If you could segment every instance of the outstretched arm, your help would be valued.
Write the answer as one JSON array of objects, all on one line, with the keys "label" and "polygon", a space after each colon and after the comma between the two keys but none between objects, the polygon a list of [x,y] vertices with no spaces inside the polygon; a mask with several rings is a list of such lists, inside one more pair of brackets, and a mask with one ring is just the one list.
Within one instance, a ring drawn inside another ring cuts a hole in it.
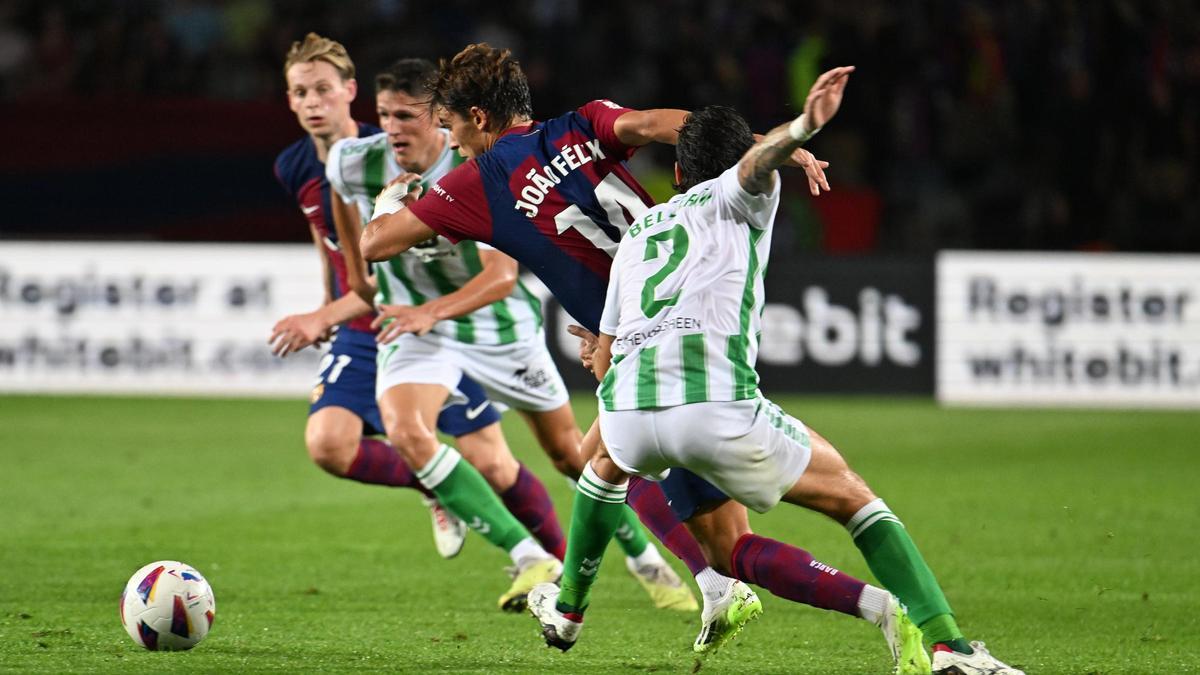
[{"label": "outstretched arm", "polygon": [[821,75],[811,89],[805,103],[804,112],[801,116],[772,130],[747,151],[739,162],[738,177],[741,185],[749,194],[758,194],[770,191],[773,187],[775,170],[786,164],[796,150],[823,127],[836,113],[840,106],[845,86],[854,66],[833,69]]},{"label": "outstretched arm", "polygon": [[673,145],[677,143],[678,132],[688,114],[688,111],[673,109],[651,109],[649,110],[635,110],[621,115],[613,124],[614,133],[621,142],[629,146],[642,146],[655,142]]},{"label": "outstretched arm", "polygon": [[[652,109],[629,111],[615,120],[612,130],[621,142],[629,146],[643,146],[653,142],[675,145],[678,140],[679,130],[683,125],[690,111],[675,109]],[[824,171],[829,164],[814,157],[811,153],[797,148],[792,156],[788,158],[786,165],[803,168],[806,172],[812,194],[816,196],[820,194],[821,189],[830,190]],[[756,135],[756,140],[761,140],[762,136]]]}]

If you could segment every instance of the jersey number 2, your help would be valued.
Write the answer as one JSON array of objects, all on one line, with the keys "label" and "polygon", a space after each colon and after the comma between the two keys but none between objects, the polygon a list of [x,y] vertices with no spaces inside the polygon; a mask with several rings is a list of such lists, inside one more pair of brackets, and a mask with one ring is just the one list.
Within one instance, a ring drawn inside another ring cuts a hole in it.
[{"label": "jersey number 2", "polygon": [[647,279],[642,291],[641,304],[644,315],[648,318],[653,318],[666,307],[675,305],[678,301],[681,291],[677,291],[668,298],[658,298],[656,292],[658,287],[679,265],[687,254],[689,243],[687,232],[681,224],[672,228],[655,234],[647,238],[643,262],[657,259],[660,254],[660,243],[671,242],[672,249],[664,266]]}]

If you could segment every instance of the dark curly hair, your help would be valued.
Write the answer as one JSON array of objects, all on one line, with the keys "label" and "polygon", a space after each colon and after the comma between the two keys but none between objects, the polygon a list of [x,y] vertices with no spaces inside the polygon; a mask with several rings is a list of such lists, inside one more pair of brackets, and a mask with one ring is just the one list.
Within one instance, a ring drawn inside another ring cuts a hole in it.
[{"label": "dark curly hair", "polygon": [[430,88],[435,77],[437,68],[431,61],[419,58],[406,58],[397,61],[375,76],[376,92],[388,91],[405,93],[416,98],[428,97],[430,93]]},{"label": "dark curly hair", "polygon": [[532,103],[527,80],[518,61],[514,59],[509,49],[497,50],[484,42],[467,46],[450,60],[442,59],[432,89],[434,104],[467,118],[471,107],[478,107],[489,114],[489,124],[495,132],[511,120],[532,117]]},{"label": "dark curly hair", "polygon": [[732,108],[721,106],[709,106],[689,113],[679,131],[676,151],[682,182],[675,186],[677,190],[684,192],[700,183],[717,177],[726,170],[735,165],[755,141],[753,134],[744,118]]}]

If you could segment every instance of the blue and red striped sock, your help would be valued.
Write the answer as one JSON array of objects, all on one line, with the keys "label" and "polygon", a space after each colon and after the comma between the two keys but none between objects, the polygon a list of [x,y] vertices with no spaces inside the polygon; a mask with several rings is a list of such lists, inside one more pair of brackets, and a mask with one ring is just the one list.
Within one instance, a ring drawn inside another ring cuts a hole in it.
[{"label": "blue and red striped sock", "polygon": [[420,484],[414,473],[399,453],[386,442],[376,439],[365,438],[360,441],[357,455],[343,477],[367,484],[414,488],[432,498],[431,493]]},{"label": "blue and red striped sock", "polygon": [[858,601],[866,583],[815,560],[808,552],[772,539],[753,534],[745,534],[737,541],[731,556],[731,564],[735,578],[761,586],[776,595],[793,601],[858,617]]},{"label": "blue and red striped sock", "polygon": [[521,463],[515,484],[499,496],[503,503],[513,516],[517,518],[542,545],[544,549],[560,560],[564,559],[566,548],[566,540],[549,496],[542,482]]},{"label": "blue and red striped sock", "polygon": [[642,523],[677,557],[682,560],[694,576],[709,566],[698,544],[691,534],[670,508],[661,487],[657,483],[632,476],[628,484],[627,504],[637,513]]}]

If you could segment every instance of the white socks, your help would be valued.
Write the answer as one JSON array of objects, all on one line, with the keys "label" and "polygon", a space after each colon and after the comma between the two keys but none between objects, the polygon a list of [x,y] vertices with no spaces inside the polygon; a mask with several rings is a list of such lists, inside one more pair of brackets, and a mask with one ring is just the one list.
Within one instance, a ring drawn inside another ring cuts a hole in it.
[{"label": "white socks", "polygon": [[637,556],[627,556],[627,559],[631,561],[635,568],[640,568],[649,565],[665,564],[665,560],[653,543],[648,543],[647,547],[642,553]]},{"label": "white socks", "polygon": [[891,594],[886,590],[867,584],[863,589],[857,604],[859,616],[877,626],[881,625]]},{"label": "white socks", "polygon": [[711,567],[706,567],[694,577],[702,593],[706,605],[710,604],[721,598],[728,588],[732,580],[718,573]]},{"label": "white socks", "polygon": [[514,564],[520,566],[521,560],[534,560],[549,559],[554,558],[532,537],[525,537],[508,552]]}]

